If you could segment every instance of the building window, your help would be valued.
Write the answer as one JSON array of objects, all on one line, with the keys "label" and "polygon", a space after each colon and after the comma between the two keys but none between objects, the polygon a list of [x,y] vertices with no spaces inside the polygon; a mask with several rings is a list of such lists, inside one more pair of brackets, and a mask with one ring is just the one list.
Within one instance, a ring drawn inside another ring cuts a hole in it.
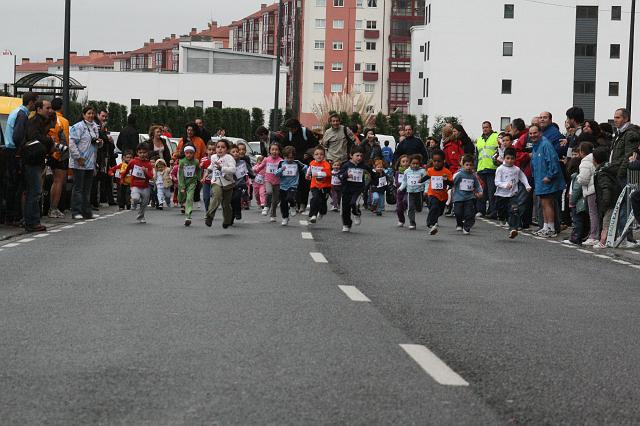
[{"label": "building window", "polygon": [[316,93],[323,93],[324,91],[324,84],[322,83],[313,83],[313,92]]},{"label": "building window", "polygon": [[510,117],[501,117],[500,122],[500,129],[503,131],[510,125],[511,121]]},{"label": "building window", "polygon": [[597,44],[581,43],[575,43],[575,57],[596,57],[597,51]]},{"label": "building window", "polygon": [[212,107],[221,109],[223,106],[223,105],[222,101],[213,101],[212,103]]},{"label": "building window", "polygon": [[619,96],[619,82],[609,82],[609,96]]},{"label": "building window", "polygon": [[366,28],[369,29],[376,29],[377,27],[377,21],[372,21],[368,20],[367,22],[366,20]]},{"label": "building window", "polygon": [[376,64],[374,63],[366,63],[365,66],[365,71],[368,72],[376,72]]},{"label": "building window", "polygon": [[344,7],[344,0],[333,0],[333,6],[336,7]]},{"label": "building window", "polygon": [[357,50],[362,50],[362,42],[360,41],[355,41],[354,44],[354,49]]},{"label": "building window", "polygon": [[410,95],[410,83],[390,83],[390,92],[389,96],[391,101],[396,102],[404,102],[409,101]]},{"label": "building window", "polygon": [[333,62],[332,65],[332,71],[343,71],[343,62]]},{"label": "building window", "polygon": [[331,86],[331,93],[341,93],[343,90],[343,85],[340,83],[332,83]]},{"label": "building window", "polygon": [[333,50],[343,50],[343,42],[338,41],[334,41],[332,45]]},{"label": "building window", "polygon": [[611,11],[611,20],[618,21],[620,21],[622,12],[621,10],[621,6],[612,6]]},{"label": "building window", "polygon": [[420,106],[424,105],[423,104],[423,99],[421,98],[417,100],[417,104]]},{"label": "building window", "polygon": [[419,48],[420,53],[426,52],[425,51],[425,46],[423,45],[422,44]]},{"label": "building window", "polygon": [[316,7],[326,7],[326,0],[316,0],[315,3],[316,3]]},{"label": "building window", "polygon": [[323,40],[315,40],[314,44],[314,48],[317,49],[324,49],[325,47],[325,41]]},{"label": "building window", "polygon": [[376,42],[366,42],[366,50],[372,51],[370,50],[376,50]]},{"label": "building window", "polygon": [[141,105],[141,103],[140,99],[131,99],[130,105],[131,103],[131,108],[136,107]]},{"label": "building window", "polygon": [[361,93],[362,91],[362,84],[354,84],[353,87],[353,92],[357,94]]},{"label": "building window", "polygon": [[613,59],[619,59],[620,57],[620,44],[611,44],[610,47],[610,58]]},{"label": "building window", "polygon": [[501,92],[503,94],[511,94],[512,92],[512,80],[508,79],[503,79],[502,82],[501,87],[502,85]]},{"label": "building window", "polygon": [[375,84],[369,83],[365,83],[364,86],[365,90],[364,88],[365,93],[371,93],[375,92]]},{"label": "building window", "polygon": [[513,56],[513,42],[503,42],[503,56]]},{"label": "building window", "polygon": [[598,7],[596,6],[577,6],[576,9],[576,15],[577,19],[598,19]]},{"label": "building window", "polygon": [[324,62],[319,61],[315,61],[317,62],[314,62],[314,70],[324,70]]},{"label": "building window", "polygon": [[424,96],[427,97],[429,96],[429,82],[430,82],[429,78],[427,78],[423,81],[425,81],[425,92]]},{"label": "building window", "polygon": [[514,4],[505,4],[504,7],[504,19],[514,19]]},{"label": "building window", "polygon": [[370,7],[377,7],[377,0],[367,0],[367,6]]},{"label": "building window", "polygon": [[160,99],[162,100],[158,100],[158,106],[169,106],[171,107],[178,106],[178,100],[164,100]]},{"label": "building window", "polygon": [[325,28],[326,26],[326,20],[324,19],[316,19],[315,22],[315,27],[321,29]]},{"label": "building window", "polygon": [[361,20],[356,20],[355,23],[355,29],[357,29],[359,30],[363,28],[363,21]]},{"label": "building window", "polygon": [[587,94],[585,95],[595,94],[595,82],[591,81],[575,81],[574,84],[574,94]]},{"label": "building window", "polygon": [[356,7],[358,8],[362,8],[363,6],[363,0],[356,0]]},{"label": "building window", "polygon": [[333,29],[344,29],[344,20],[333,20]]},{"label": "building window", "polygon": [[426,59],[427,61],[430,60],[430,41],[427,42],[427,46]]},{"label": "building window", "polygon": [[359,72],[361,71],[361,63],[355,63],[354,66],[354,71]]},{"label": "building window", "polygon": [[200,100],[194,100],[194,107],[197,108],[204,108],[204,101]]},{"label": "building window", "polygon": [[424,78],[423,76],[423,72],[419,72],[418,77],[419,79],[423,79]]}]

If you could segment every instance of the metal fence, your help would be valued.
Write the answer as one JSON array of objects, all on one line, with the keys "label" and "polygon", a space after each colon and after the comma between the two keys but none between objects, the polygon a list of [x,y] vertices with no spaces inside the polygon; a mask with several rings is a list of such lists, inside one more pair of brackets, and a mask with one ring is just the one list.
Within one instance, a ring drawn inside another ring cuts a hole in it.
[{"label": "metal fence", "polygon": [[[632,231],[636,224],[632,209],[630,197],[633,192],[640,189],[640,170],[628,170],[627,175],[627,184],[623,189],[618,199],[612,214],[609,226],[606,242],[606,246],[616,248],[627,238],[628,233]],[[621,219],[626,221],[622,227],[620,223]]]}]

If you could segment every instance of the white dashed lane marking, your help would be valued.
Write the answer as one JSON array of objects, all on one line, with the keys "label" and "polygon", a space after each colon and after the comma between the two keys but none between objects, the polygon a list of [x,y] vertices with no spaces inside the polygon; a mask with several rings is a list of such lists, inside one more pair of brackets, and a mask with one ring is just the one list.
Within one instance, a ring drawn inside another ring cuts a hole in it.
[{"label": "white dashed lane marking", "polygon": [[20,245],[19,243],[11,243],[4,245],[1,247],[6,248],[11,248],[16,247]]},{"label": "white dashed lane marking", "polygon": [[312,233],[308,232],[303,232],[301,233],[302,239],[310,240],[312,240],[314,239]]},{"label": "white dashed lane marking", "polygon": [[400,344],[401,348],[427,373],[437,382],[442,385],[455,386],[467,386],[470,384],[467,382],[427,348],[423,345],[407,344]]},{"label": "white dashed lane marking", "polygon": [[50,230],[49,233],[57,233],[61,232],[61,229],[53,229],[55,230]]},{"label": "white dashed lane marking", "polygon": [[34,235],[35,238],[42,238],[47,237],[50,235],[47,233],[44,233],[40,234]]},{"label": "white dashed lane marking", "polygon": [[310,252],[310,255],[315,262],[318,263],[328,263],[328,261],[322,253],[314,252]]},{"label": "white dashed lane marking", "polygon": [[76,222],[75,225],[81,225],[87,223],[84,221],[80,221],[82,222]]},{"label": "white dashed lane marking", "polygon": [[68,226],[64,226],[60,229],[70,229],[74,228],[75,225],[66,225]]},{"label": "white dashed lane marking", "polygon": [[352,301],[359,302],[370,302],[370,299],[354,286],[350,286],[338,285],[339,289],[343,291]]},{"label": "white dashed lane marking", "polygon": [[576,251],[587,254],[592,254],[592,252],[588,250],[583,249],[579,249]]},{"label": "white dashed lane marking", "polygon": [[26,243],[31,242],[35,240],[35,238],[23,238],[23,239],[16,241],[19,243]]},{"label": "white dashed lane marking", "polygon": [[631,265],[631,263],[623,260],[616,259],[612,259],[612,263],[613,262],[624,265]]},{"label": "white dashed lane marking", "polygon": [[606,259],[611,259],[611,257],[609,256],[597,254],[594,254],[594,256],[599,258]]}]

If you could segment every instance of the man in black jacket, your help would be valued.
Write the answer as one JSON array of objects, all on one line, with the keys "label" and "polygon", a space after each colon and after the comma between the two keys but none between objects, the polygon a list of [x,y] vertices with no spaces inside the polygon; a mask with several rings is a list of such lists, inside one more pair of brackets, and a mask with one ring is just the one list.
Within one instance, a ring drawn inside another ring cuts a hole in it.
[{"label": "man in black jacket", "polygon": [[211,136],[210,132],[206,129],[204,122],[201,118],[199,118],[195,120],[195,124],[197,125],[198,129],[198,134],[205,143],[206,144],[211,140]]},{"label": "man in black jacket", "polygon": [[[285,121],[285,127],[290,131],[285,138],[284,146],[293,146],[295,149],[295,159],[308,165],[312,159],[312,152],[309,156],[308,151],[317,146],[318,142],[316,137],[312,131],[302,126],[298,119],[293,118]],[[310,187],[310,183],[305,176],[300,175],[296,201],[296,212],[301,213],[307,208]]]},{"label": "man in black jacket", "polygon": [[118,137],[116,145],[119,150],[123,153],[128,150],[136,152],[137,147],[140,142],[139,137],[139,132],[136,127],[136,121],[135,116],[129,115],[127,119],[127,125],[120,133]]},{"label": "man in black jacket", "polygon": [[414,136],[413,127],[410,123],[404,126],[405,134],[405,139],[398,144],[393,156],[394,163],[403,155],[407,155],[409,156],[417,154],[421,154],[423,164],[426,164],[428,154],[425,146],[421,139]]}]

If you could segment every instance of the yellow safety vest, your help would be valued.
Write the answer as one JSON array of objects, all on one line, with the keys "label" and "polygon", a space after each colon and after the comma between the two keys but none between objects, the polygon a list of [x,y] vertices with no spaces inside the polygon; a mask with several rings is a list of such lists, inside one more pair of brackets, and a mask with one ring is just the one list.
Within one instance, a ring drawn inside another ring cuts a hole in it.
[{"label": "yellow safety vest", "polygon": [[497,166],[495,165],[493,157],[496,152],[498,148],[498,133],[494,132],[488,137],[486,141],[481,137],[478,138],[476,142],[476,147],[478,154],[478,162],[477,171],[479,172],[483,170],[496,170]]}]

